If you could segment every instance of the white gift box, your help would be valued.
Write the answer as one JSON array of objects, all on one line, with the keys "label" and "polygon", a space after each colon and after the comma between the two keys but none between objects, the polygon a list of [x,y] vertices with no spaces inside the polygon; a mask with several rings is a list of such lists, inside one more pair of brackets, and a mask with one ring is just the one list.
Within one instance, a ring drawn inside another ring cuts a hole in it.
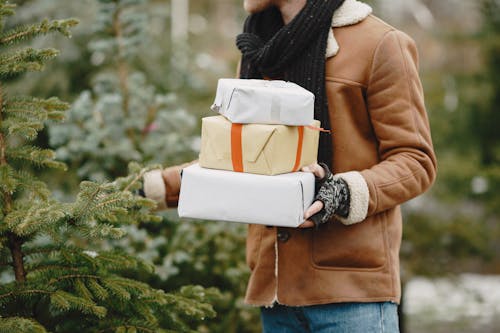
[{"label": "white gift box", "polygon": [[314,94],[294,83],[285,81],[275,80],[237,79],[219,79],[214,103],[211,109],[225,116],[233,123],[250,124],[248,123],[269,124],[279,124],[293,126],[306,126],[311,124],[314,119]]},{"label": "white gift box", "polygon": [[299,172],[270,176],[201,168],[197,163],[183,169],[178,209],[179,217],[214,220],[288,227],[296,227],[304,222],[303,216],[305,211],[312,203],[314,196],[315,179],[312,173]]}]

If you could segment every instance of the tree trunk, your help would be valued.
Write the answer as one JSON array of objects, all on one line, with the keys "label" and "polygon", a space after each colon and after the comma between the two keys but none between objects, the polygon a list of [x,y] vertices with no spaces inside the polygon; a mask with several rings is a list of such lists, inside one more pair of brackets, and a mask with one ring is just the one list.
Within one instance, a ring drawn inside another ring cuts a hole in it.
[{"label": "tree trunk", "polygon": [[26,272],[24,266],[22,248],[23,241],[18,236],[14,234],[9,232],[8,235],[9,242],[9,246],[13,263],[15,278],[17,282],[26,282]]},{"label": "tree trunk", "polygon": [[[8,239],[8,245],[11,252],[12,262],[16,281],[20,282],[24,282],[26,278],[26,274],[24,266],[22,249],[21,248],[23,243],[22,239],[13,233],[9,232],[7,233]],[[2,196],[3,198],[3,203],[0,207],[2,215],[5,216],[11,212],[12,208],[12,195],[9,191],[5,191]],[[4,166],[8,165],[7,156],[6,158],[7,143],[6,139],[0,130],[0,166]],[[0,128],[1,130],[3,119],[3,105],[4,105],[2,85],[0,83]]]}]

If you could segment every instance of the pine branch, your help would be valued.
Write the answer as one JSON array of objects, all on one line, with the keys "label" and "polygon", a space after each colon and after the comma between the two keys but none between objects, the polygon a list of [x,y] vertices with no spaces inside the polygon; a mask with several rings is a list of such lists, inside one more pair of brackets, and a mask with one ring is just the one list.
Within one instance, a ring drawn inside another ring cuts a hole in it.
[{"label": "pine branch", "polygon": [[57,98],[53,97],[48,99],[41,99],[30,97],[26,97],[15,97],[8,100],[5,104],[4,109],[4,113],[8,116],[16,117],[18,119],[26,121],[31,120],[44,121],[48,119],[52,120],[59,121],[64,119],[65,111],[69,109],[70,105],[67,103],[61,101]]},{"label": "pine branch", "polygon": [[102,285],[114,295],[121,301],[123,302],[127,302],[130,300],[131,296],[129,292],[124,288],[118,284],[114,283],[113,279],[107,278],[102,280]]},{"label": "pine branch", "polygon": [[43,263],[29,264],[25,266],[27,271],[30,272],[26,275],[29,277],[34,275],[41,276],[45,274],[45,273],[49,273],[52,276],[56,271],[60,272],[61,271],[78,272],[80,270],[77,268],[65,265],[49,264],[42,262]]},{"label": "pine branch", "polygon": [[25,48],[25,49],[14,52],[16,53],[4,55],[0,57],[0,78],[6,78],[23,73],[31,71],[42,71],[45,63],[50,60],[56,57],[59,53],[57,50],[51,48],[41,49]]},{"label": "pine branch", "polygon": [[131,316],[125,319],[119,318],[108,317],[99,322],[95,332],[119,332],[123,333],[132,332],[140,332],[147,333],[151,332],[160,333],[171,333],[188,332],[185,330],[183,331],[166,329],[162,327],[159,327],[157,320],[153,323],[140,319],[135,316]]},{"label": "pine branch", "polygon": [[72,216],[76,220],[83,219],[93,212],[91,210],[95,204],[103,190],[98,184],[87,181],[83,181],[80,185],[80,192],[77,197],[74,207]]},{"label": "pine branch", "polygon": [[70,274],[62,276],[53,279],[50,281],[49,281],[47,285],[52,285],[60,282],[64,280],[71,279],[92,279],[99,280],[103,277],[97,276],[99,275],[87,274]]},{"label": "pine branch", "polygon": [[8,16],[13,16],[15,13],[14,9],[16,6],[17,5],[7,3],[5,0],[1,0],[3,1],[0,1],[0,31],[3,31],[4,25],[4,18]]},{"label": "pine branch", "polygon": [[[29,247],[24,250],[25,256],[30,258],[33,261],[38,259],[45,260],[48,258],[62,258],[64,259],[69,258],[69,260],[65,260],[62,262],[66,265],[75,265],[75,263],[80,264],[77,267],[82,264],[81,261],[89,265],[91,270],[96,270],[101,267],[107,270],[107,263],[100,261],[101,257],[101,253],[83,250],[77,246],[63,243],[57,244],[50,243],[46,245],[33,247]],[[119,264],[123,265],[123,261]]]},{"label": "pine branch", "polygon": [[16,8],[16,5],[14,4],[9,3],[9,1],[7,0],[1,0],[0,3],[0,17],[11,16],[13,16],[15,13],[14,8]]},{"label": "pine branch", "polygon": [[58,97],[53,97],[46,99],[42,99],[29,96],[15,96],[6,101],[5,105],[8,107],[22,107],[27,106],[34,107],[38,108],[38,107],[42,108],[47,111],[65,111],[70,108],[70,104],[62,101]]},{"label": "pine branch", "polygon": [[[52,263],[47,263],[45,259],[49,256],[56,259],[56,262],[63,267],[68,267],[76,265],[81,268],[85,268],[95,272],[100,272],[104,271],[116,273],[133,270],[151,273],[155,270],[153,265],[141,259],[125,253],[117,252],[102,251],[98,252],[84,251],[80,249],[65,245],[60,248],[56,248],[52,244],[51,246],[36,250],[30,249],[25,250],[25,255],[33,259],[40,258],[45,261],[39,264],[35,264],[29,267],[35,268],[45,266]],[[61,262],[56,258],[64,258]],[[72,260],[63,260],[67,258]]]},{"label": "pine branch", "polygon": [[123,190],[124,191],[129,191],[131,187],[141,180],[146,172],[149,170],[145,168],[144,168],[140,170],[140,171],[130,182]]},{"label": "pine branch", "polygon": [[55,154],[53,150],[47,149],[41,149],[37,147],[33,146],[25,146],[23,147],[18,147],[11,149],[7,150],[6,154],[9,159],[16,160],[22,160],[28,162],[37,167],[45,167],[63,170],[66,170],[66,164],[55,160]]},{"label": "pine branch", "polygon": [[81,225],[80,221],[78,227],[80,233],[85,237],[83,238],[94,239],[103,239],[107,238],[116,239],[122,238],[125,234],[124,230],[118,227],[114,227],[114,226],[107,223],[103,223],[86,225]]},{"label": "pine branch", "polygon": [[0,294],[0,304],[5,304],[5,299],[9,299],[9,297],[15,297],[26,294],[31,295],[36,294],[45,295],[49,295],[53,293],[54,292],[50,290],[36,289],[32,289],[28,288],[28,289],[15,290],[2,294]]},{"label": "pine branch", "polygon": [[0,46],[3,46],[21,42],[41,35],[45,35],[54,32],[58,32],[70,38],[71,36],[71,28],[77,25],[79,21],[75,19],[56,20],[50,21],[46,19],[39,24],[29,25],[25,26],[17,27],[9,31],[5,32],[0,35]]},{"label": "pine branch", "polygon": [[39,121],[43,122],[47,120],[48,116],[47,112],[43,112],[42,110],[29,108],[28,107],[22,108],[18,108],[6,107],[3,112],[9,117],[13,117],[17,120],[26,121]]},{"label": "pine branch", "polygon": [[[30,203],[40,200],[47,201],[51,195],[50,191],[45,183],[39,180],[30,173],[22,170],[15,172],[14,176],[17,182],[18,190],[20,192],[27,192],[28,194],[26,200]],[[15,158],[9,155],[8,154],[9,158]]]},{"label": "pine branch", "polygon": [[146,302],[145,303],[143,299],[141,296],[140,300],[135,307],[135,310],[137,314],[135,317],[144,318],[145,321],[152,326],[158,326],[158,322],[159,322],[158,318],[156,318],[154,309]]},{"label": "pine branch", "polygon": [[70,293],[61,290],[57,290],[57,291],[51,294],[50,297],[51,307],[63,313],[74,309],[79,311],[85,314],[93,315],[99,318],[105,317],[107,313],[107,309],[105,307],[96,305],[93,301],[80,297],[73,295]]},{"label": "pine branch", "polygon": [[88,300],[93,301],[94,297],[90,290],[88,289],[82,279],[76,279],[75,282],[74,286],[75,290],[79,296]]},{"label": "pine branch", "polygon": [[[90,251],[83,251],[82,249],[70,244],[51,244],[46,245],[33,248],[26,248],[24,251],[25,256],[30,263],[26,267],[30,272],[29,274],[35,273],[39,271],[43,277],[43,272],[51,268],[58,269],[58,275],[73,274],[76,272],[83,273],[90,271],[96,272],[102,266],[97,259],[86,253]],[[53,278],[53,274],[49,276]]]},{"label": "pine branch", "polygon": [[47,333],[46,329],[39,323],[35,320],[30,318],[16,317],[0,317],[0,333],[8,333],[12,332],[21,333]]},{"label": "pine branch", "polygon": [[157,328],[151,329],[148,327],[136,325],[120,325],[116,326],[111,326],[101,330],[97,331],[99,333],[110,332],[121,333],[134,332],[131,330],[135,329],[137,333],[137,330],[142,331],[148,333],[153,333],[164,332],[163,330],[159,331],[158,330]]},{"label": "pine branch", "polygon": [[136,223],[139,217],[145,221],[158,221],[160,217],[152,215],[146,207],[150,207],[153,203],[141,197],[132,195],[130,191],[122,191],[118,189],[114,183],[97,184],[90,182],[82,182],[80,186],[81,190],[76,201],[72,206],[71,218],[80,226],[80,231],[86,232],[88,236],[95,237],[100,235],[105,237],[110,236],[115,238],[123,236],[124,232],[120,229],[113,227],[109,222]]},{"label": "pine branch", "polygon": [[3,216],[7,215],[12,209],[12,200],[11,196],[16,190],[19,184],[16,178],[16,172],[11,166],[7,164],[2,164],[0,161],[0,192],[3,193],[4,199],[3,201],[4,205]]},{"label": "pine branch", "polygon": [[3,125],[0,130],[7,130],[7,136],[13,136],[17,135],[29,141],[33,141],[37,136],[39,131],[43,130],[43,123],[36,121],[29,121],[23,122],[17,121],[13,119],[7,119],[3,121]]},{"label": "pine branch", "polygon": [[115,195],[111,198],[107,200],[101,202],[95,206],[96,209],[100,209],[108,207],[116,207],[116,204],[125,202],[124,201],[124,198],[120,196],[120,194],[116,195]]},{"label": "pine branch", "polygon": [[52,256],[57,253],[63,250],[67,252],[77,254],[75,253],[80,253],[82,252],[80,248],[74,246],[68,245],[64,245],[64,247],[63,247],[59,244],[51,244],[53,243],[42,246],[37,246],[32,248],[28,248],[24,251],[26,256],[35,256],[39,255],[45,257]]},{"label": "pine branch", "polygon": [[34,202],[28,207],[20,205],[5,217],[5,222],[11,232],[21,237],[25,237],[34,236],[40,232],[47,229],[57,229],[59,225],[66,222],[67,214],[63,205],[53,200],[48,201]]},{"label": "pine branch", "polygon": [[125,253],[103,252],[97,257],[99,261],[99,265],[105,267],[111,271],[116,272],[127,270],[136,269],[134,270],[140,269],[152,274],[154,270],[154,266],[141,259]]},{"label": "pine branch", "polygon": [[109,292],[96,281],[97,280],[91,280],[93,279],[87,281],[87,285],[90,290],[94,296],[98,299],[102,301],[107,299],[109,296]]}]

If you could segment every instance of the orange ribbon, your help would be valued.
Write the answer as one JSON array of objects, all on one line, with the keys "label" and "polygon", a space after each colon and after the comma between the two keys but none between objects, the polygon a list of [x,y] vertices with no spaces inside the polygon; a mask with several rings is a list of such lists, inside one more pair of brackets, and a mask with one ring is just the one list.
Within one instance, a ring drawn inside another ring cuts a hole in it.
[{"label": "orange ribbon", "polygon": [[[231,126],[231,156],[232,160],[233,170],[237,172],[244,172],[243,163],[242,140],[242,134],[243,124],[237,124],[233,123]],[[295,163],[292,171],[295,172],[299,170],[302,155],[304,132],[304,126],[298,126],[298,139],[296,155]]]},{"label": "orange ribbon", "polygon": [[316,127],[311,125],[306,125],[308,126],[304,126],[306,127],[312,130],[313,130],[317,131],[331,134],[331,130],[328,130],[320,127]]},{"label": "orange ribbon", "polygon": [[243,124],[232,124],[231,129],[231,153],[232,158],[233,170],[237,172],[243,172],[243,164],[242,141],[242,130]]},{"label": "orange ribbon", "polygon": [[292,170],[294,172],[295,172],[299,169],[301,160],[302,150],[303,144],[304,130],[304,126],[299,126],[298,129],[298,140],[297,147],[295,164]]}]

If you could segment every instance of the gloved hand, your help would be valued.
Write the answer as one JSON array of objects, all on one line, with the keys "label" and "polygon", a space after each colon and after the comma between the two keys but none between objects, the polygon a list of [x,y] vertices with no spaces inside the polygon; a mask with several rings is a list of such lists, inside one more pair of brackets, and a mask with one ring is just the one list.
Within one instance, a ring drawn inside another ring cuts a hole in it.
[{"label": "gloved hand", "polygon": [[322,209],[317,212],[313,215],[308,217],[307,219],[312,221],[317,228],[322,224],[326,223],[335,215],[343,217],[347,217],[349,213],[350,197],[349,189],[347,184],[342,178],[335,178],[328,168],[324,163],[320,163],[320,166],[325,170],[324,177],[317,179],[316,185],[317,193],[313,205],[317,205],[316,202],[321,202],[323,205]]}]

